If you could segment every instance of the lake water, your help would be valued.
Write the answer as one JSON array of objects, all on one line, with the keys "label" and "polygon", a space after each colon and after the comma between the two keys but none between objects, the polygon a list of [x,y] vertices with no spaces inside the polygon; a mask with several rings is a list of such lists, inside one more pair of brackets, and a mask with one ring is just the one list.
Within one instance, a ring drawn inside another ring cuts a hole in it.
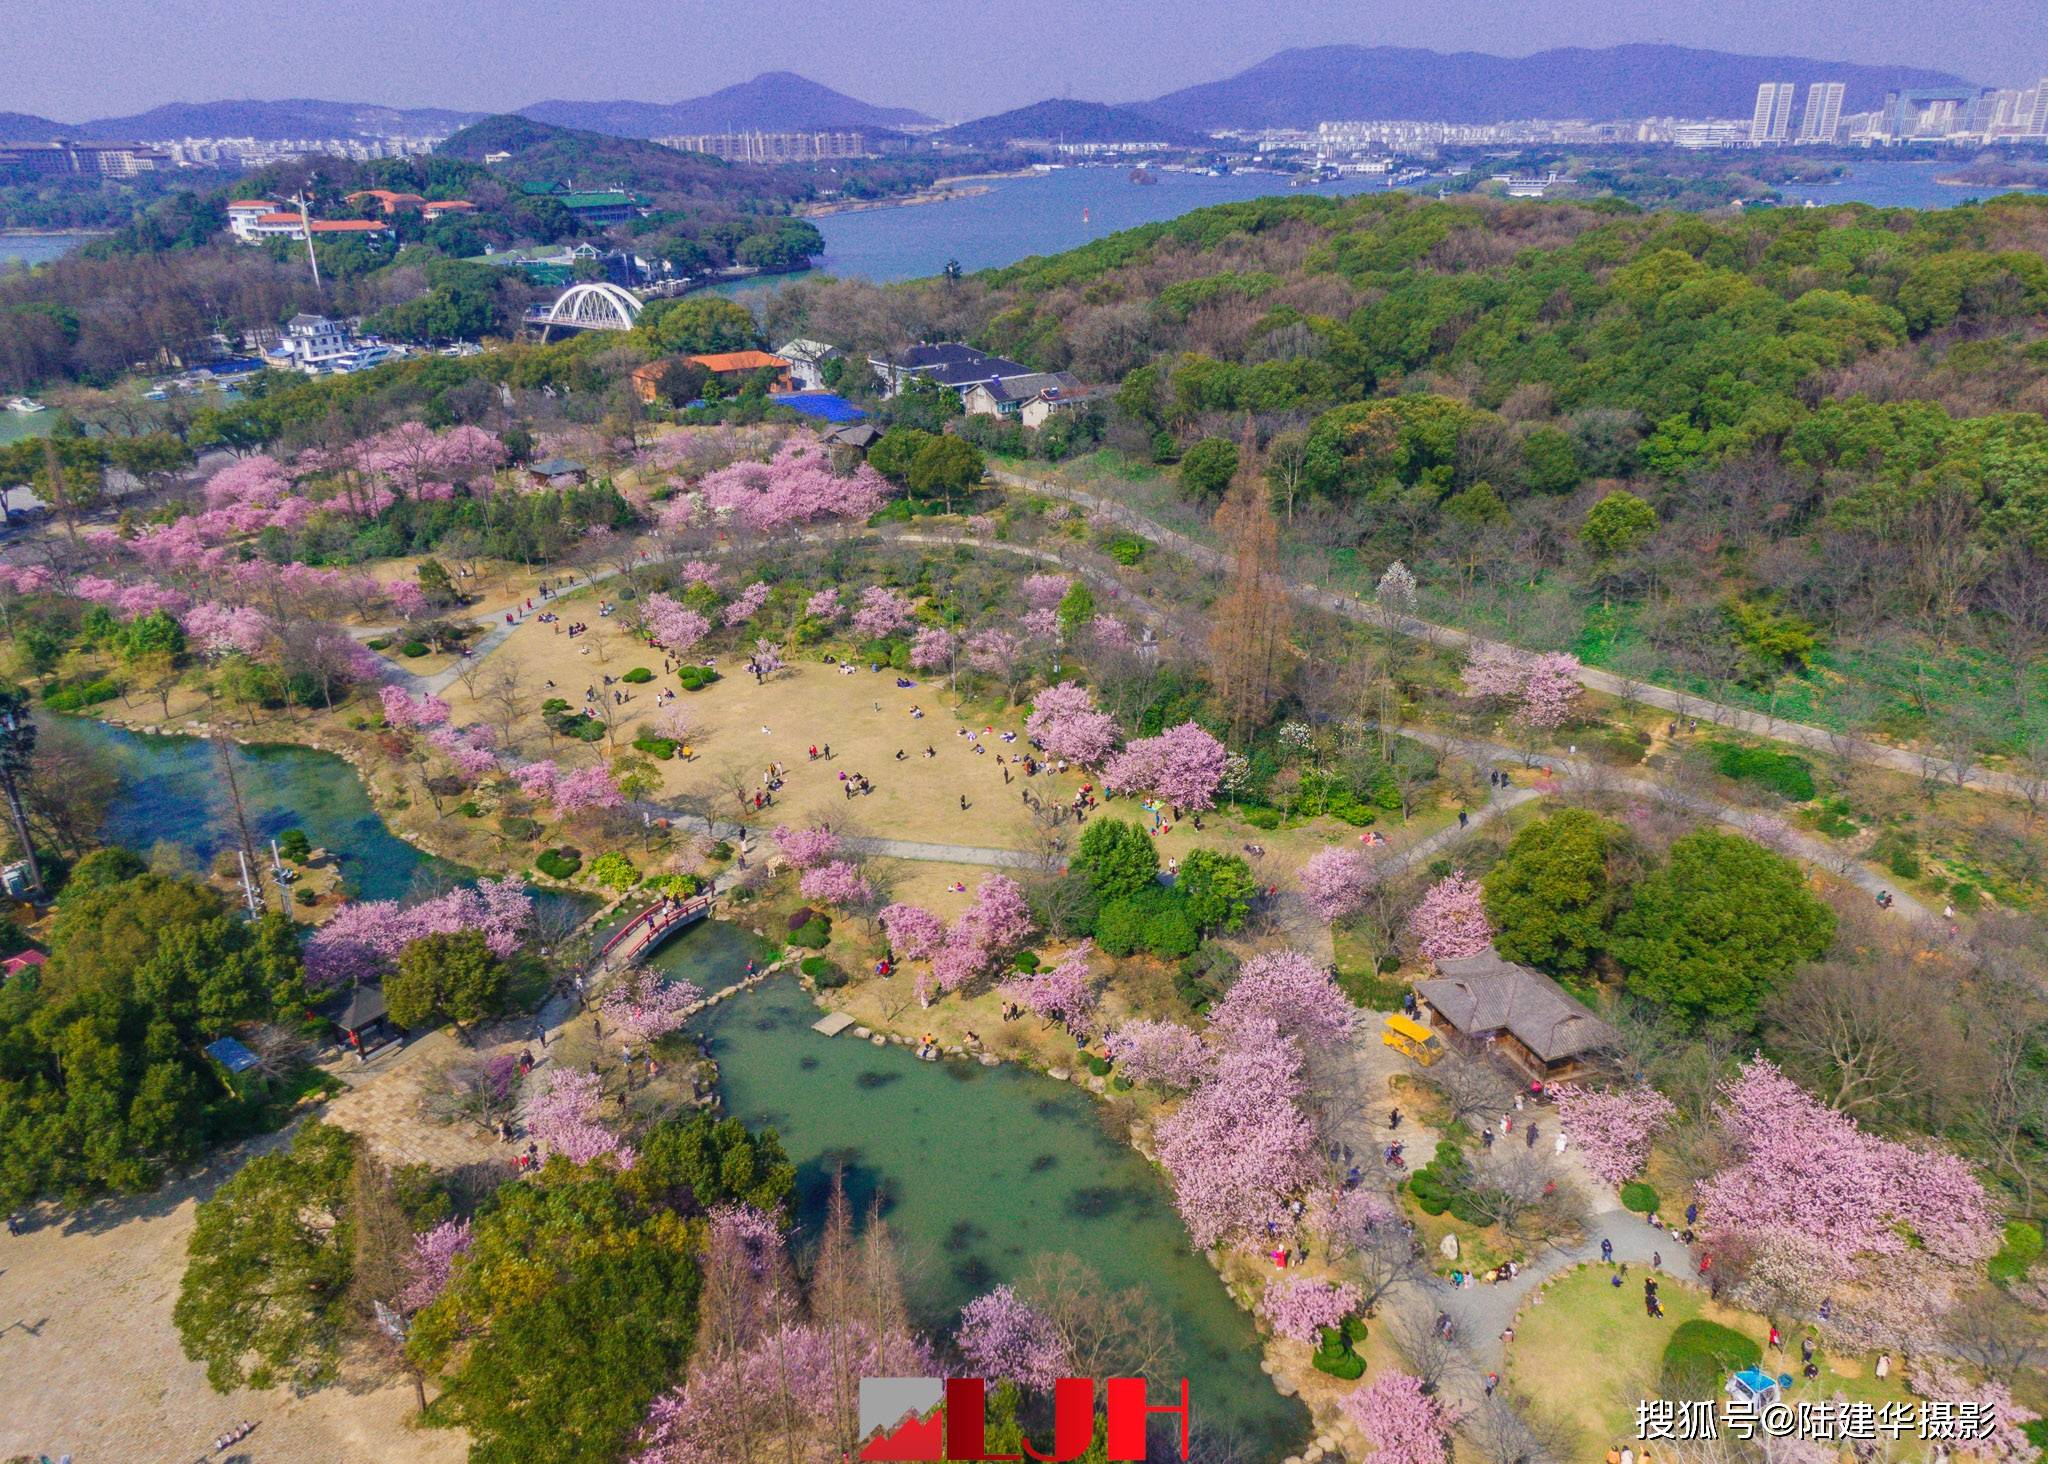
[{"label": "lake water", "polygon": [[90,235],[43,235],[0,232],[0,271],[4,271],[11,262],[17,261],[31,266],[51,261],[86,242]]},{"label": "lake water", "polygon": [[[886,282],[936,275],[952,260],[969,272],[1071,249],[1113,233],[1218,204],[1301,192],[1340,195],[1385,191],[1385,183],[1354,177],[1309,189],[1290,189],[1286,177],[1258,172],[1210,177],[1160,172],[1156,187],[1131,184],[1126,167],[1069,168],[1042,175],[985,180],[986,193],[941,203],[887,207],[814,218],[827,246],[816,272]],[[1933,177],[1961,166],[1960,162],[1855,161],[1843,183],[1813,190],[1784,190],[1789,204],[1865,202],[1878,206],[1940,209],[1961,203],[1981,192],[1938,185]],[[719,293],[736,294],[777,286],[799,276],[775,276],[722,287]]]},{"label": "lake water", "polygon": [[[1277,1459],[1299,1447],[1309,1431],[1307,1411],[1276,1393],[1259,1367],[1260,1339],[1204,1258],[1193,1253],[1156,1170],[1098,1126],[1094,1100],[1064,1084],[1013,1069],[919,1062],[904,1048],[822,1037],[808,1029],[819,1011],[793,980],[777,980],[717,1008],[699,1022],[719,1060],[727,1110],[751,1124],[774,1124],[799,1172],[799,1215],[815,1235],[833,1173],[842,1171],[858,1208],[878,1197],[904,1251],[908,1295],[919,1326],[935,1334],[952,1330],[960,1305],[1000,1281],[1020,1277],[1039,1253],[1076,1254],[1116,1288],[1138,1285],[1172,1318],[1177,1342],[1173,1373],[1190,1377],[1197,1436],[1241,1435],[1254,1443],[1248,1457]],[[259,840],[294,826],[342,858],[344,874],[365,898],[401,897],[425,877],[465,878],[468,872],[429,857],[389,832],[351,766],[336,756],[290,745],[232,750],[245,808]],[[84,717],[61,722],[109,754],[124,782],[101,836],[143,851],[161,838],[205,861],[230,844],[228,807],[209,744],[196,738],[143,736]],[[713,920],[675,939],[654,958],[658,968],[708,988],[728,984],[774,950],[740,926]]]}]

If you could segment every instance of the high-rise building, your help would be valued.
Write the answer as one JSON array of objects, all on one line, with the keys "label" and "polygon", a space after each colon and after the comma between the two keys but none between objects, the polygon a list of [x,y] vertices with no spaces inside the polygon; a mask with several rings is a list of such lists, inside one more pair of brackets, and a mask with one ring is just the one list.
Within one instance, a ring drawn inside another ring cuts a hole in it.
[{"label": "high-rise building", "polygon": [[1802,143],[1830,143],[1834,141],[1839,129],[1846,84],[1839,82],[1813,82],[1808,88],[1799,136]]},{"label": "high-rise building", "polygon": [[1791,114],[1795,96],[1795,84],[1788,82],[1780,83],[1766,82],[1759,86],[1749,137],[1751,144],[1781,143],[1788,140]]},{"label": "high-rise building", "polygon": [[2023,130],[2026,136],[2048,136],[2048,78],[2043,78],[2038,88],[2033,95],[2033,104],[2029,121]]}]

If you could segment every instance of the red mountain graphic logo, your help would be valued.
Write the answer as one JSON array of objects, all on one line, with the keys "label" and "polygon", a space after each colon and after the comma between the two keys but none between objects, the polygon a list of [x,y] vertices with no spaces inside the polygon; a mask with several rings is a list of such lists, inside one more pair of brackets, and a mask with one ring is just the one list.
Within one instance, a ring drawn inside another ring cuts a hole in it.
[{"label": "red mountain graphic logo", "polygon": [[881,1434],[863,1446],[858,1456],[859,1460],[890,1464],[894,1461],[929,1461],[945,1459],[944,1410],[938,1410],[927,1419],[908,1414],[894,1431]]}]

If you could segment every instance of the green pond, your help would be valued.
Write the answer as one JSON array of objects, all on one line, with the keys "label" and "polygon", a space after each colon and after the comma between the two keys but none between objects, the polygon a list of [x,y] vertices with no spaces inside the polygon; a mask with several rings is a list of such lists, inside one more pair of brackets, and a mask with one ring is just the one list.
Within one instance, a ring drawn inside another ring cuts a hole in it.
[{"label": "green pond", "polygon": [[[727,1110],[750,1124],[773,1124],[799,1170],[799,1218],[813,1234],[835,1173],[842,1173],[857,1210],[878,1199],[904,1255],[908,1293],[919,1324],[935,1334],[951,1331],[961,1304],[999,1282],[1022,1278],[1038,1254],[1076,1255],[1117,1291],[1138,1284],[1174,1322],[1176,1351],[1171,1375],[1190,1378],[1196,1440],[1246,1445],[1238,1457],[1276,1461],[1299,1447],[1309,1431],[1306,1409],[1277,1395],[1259,1367],[1260,1339],[1204,1258],[1193,1253],[1157,1171],[1099,1127],[1094,1100],[1067,1085],[1009,1067],[919,1062],[908,1050],[811,1032],[818,1010],[793,980],[777,979],[717,1008],[700,1023],[720,1063]],[[391,898],[468,872],[425,855],[388,831],[349,764],[329,754],[287,745],[234,750],[246,811],[262,838],[295,826],[341,857],[347,879],[366,898]],[[210,745],[197,739],[136,735],[87,718],[64,722],[113,758],[124,781],[102,836],[142,850],[165,839],[206,860],[229,843],[227,805]],[[773,950],[738,925],[713,921],[676,938],[654,958],[659,968],[709,988],[727,984]]]}]

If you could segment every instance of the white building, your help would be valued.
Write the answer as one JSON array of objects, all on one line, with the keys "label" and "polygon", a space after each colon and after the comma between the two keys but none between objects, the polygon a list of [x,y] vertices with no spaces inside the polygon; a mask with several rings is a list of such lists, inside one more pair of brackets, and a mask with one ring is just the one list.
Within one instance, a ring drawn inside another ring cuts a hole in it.
[{"label": "white building", "polygon": [[1813,82],[1808,88],[1799,136],[1801,143],[1825,144],[1834,142],[1840,127],[1842,105],[1845,93],[1845,84],[1840,82]]},{"label": "white building", "polygon": [[1789,136],[1791,115],[1796,89],[1792,82],[1765,82],[1759,86],[1751,123],[1749,141],[1754,145],[1785,142]]},{"label": "white building", "polygon": [[240,199],[231,201],[226,208],[229,232],[240,242],[253,242],[264,236],[256,232],[257,222],[266,216],[278,213],[282,207],[276,200],[258,199]]},{"label": "white building", "polygon": [[828,344],[806,338],[795,338],[776,349],[773,354],[788,362],[794,389],[801,391],[822,389],[825,385],[823,371],[827,361],[840,354],[836,348]]},{"label": "white building", "polygon": [[273,356],[283,358],[278,364],[310,374],[316,374],[354,356],[356,349],[343,327],[327,317],[301,313],[287,322],[285,338]]}]

